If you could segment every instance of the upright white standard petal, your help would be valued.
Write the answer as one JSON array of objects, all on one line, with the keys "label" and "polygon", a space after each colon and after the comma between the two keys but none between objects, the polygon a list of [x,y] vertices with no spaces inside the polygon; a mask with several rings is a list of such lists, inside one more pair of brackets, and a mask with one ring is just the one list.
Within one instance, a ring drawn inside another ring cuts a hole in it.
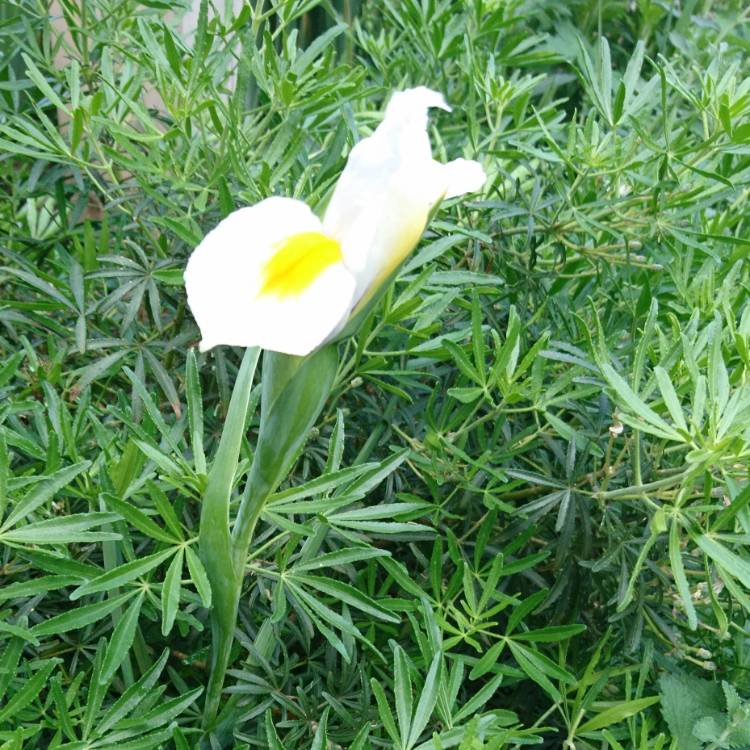
[{"label": "upright white standard petal", "polygon": [[446,199],[481,190],[487,178],[483,169],[477,161],[462,159],[457,159],[440,166],[444,171],[444,178],[447,188],[444,197]]},{"label": "upright white standard petal", "polygon": [[443,199],[479,190],[485,182],[485,174],[478,162],[461,159],[443,165],[433,159],[427,129],[427,111],[431,106],[449,110],[441,93],[422,87],[394,93],[386,109],[384,119],[371,136],[361,141],[352,149],[345,168],[337,183],[324,217],[324,230],[341,242],[346,265],[357,277],[353,306],[365,299],[393,272],[418,242],[433,208]]},{"label": "upright white standard petal", "polygon": [[356,279],[344,264],[340,242],[324,231],[322,224],[306,204],[292,199],[275,197],[233,212],[208,234],[191,255],[184,275],[189,305],[202,333],[201,349],[206,350],[218,345],[254,346],[294,355],[306,355],[322,343],[347,315],[351,308]]}]

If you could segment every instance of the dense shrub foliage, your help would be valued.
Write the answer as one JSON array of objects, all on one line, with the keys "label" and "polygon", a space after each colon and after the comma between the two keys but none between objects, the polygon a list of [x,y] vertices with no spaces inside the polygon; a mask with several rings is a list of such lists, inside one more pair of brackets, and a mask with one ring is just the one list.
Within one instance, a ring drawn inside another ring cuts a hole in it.
[{"label": "dense shrub foliage", "polygon": [[[424,83],[443,92],[455,110],[434,114],[436,154],[481,159],[492,179],[477,200],[443,208],[387,296],[355,339],[345,344],[333,395],[287,482],[264,512],[249,562],[226,698],[240,717],[231,748],[307,749],[518,748],[698,750],[749,746],[750,488],[746,471],[750,452],[750,215],[750,16],[743,0],[385,0],[249,2],[231,17],[203,4],[195,32],[180,31],[164,0],[64,0],[58,8],[70,32],[51,22],[46,1],[9,0],[0,14],[0,748],[191,748],[198,743],[209,636],[205,626],[211,594],[195,544],[201,495],[241,353],[226,347],[195,355],[198,332],[186,306],[181,274],[187,255],[204,233],[232,209],[274,194],[301,196],[322,207],[353,143],[373,128],[391,90]],[[249,423],[241,476],[252,458],[258,415]]]}]

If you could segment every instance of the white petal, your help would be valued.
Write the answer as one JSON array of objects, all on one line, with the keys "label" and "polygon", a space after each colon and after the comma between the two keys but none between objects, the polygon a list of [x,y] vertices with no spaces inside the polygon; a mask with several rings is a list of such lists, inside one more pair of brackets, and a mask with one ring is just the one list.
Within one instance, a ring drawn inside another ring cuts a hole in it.
[{"label": "white petal", "polygon": [[409,120],[413,121],[421,127],[426,129],[427,121],[427,110],[433,106],[447,111],[451,111],[442,94],[426,87],[420,86],[393,94],[385,110],[385,120],[393,122],[400,120],[404,121]]},{"label": "white petal", "polygon": [[468,193],[479,191],[487,180],[486,175],[481,165],[475,161],[463,159],[457,159],[442,166],[445,171],[446,187],[445,199],[451,198]]},{"label": "white petal", "polygon": [[386,109],[384,119],[372,135],[356,144],[338,181],[324,217],[325,230],[341,242],[346,264],[357,277],[354,304],[389,276],[418,242],[433,207],[447,195],[454,196],[481,186],[485,177],[478,163],[460,160],[444,165],[433,160],[427,129],[427,111],[430,106],[449,109],[442,95],[423,86],[394,94]]},{"label": "white petal", "polygon": [[300,296],[281,298],[266,294],[256,301],[252,314],[263,323],[254,328],[254,344],[262,348],[299,356],[307,355],[325,341],[333,330],[339,327],[348,315],[355,286],[354,276],[341,264],[328,267]]},{"label": "white petal", "polygon": [[319,346],[348,313],[355,284],[354,278],[341,262],[329,265],[300,293],[282,295],[262,293],[266,265],[284,239],[299,233],[323,231],[322,224],[305,203],[287,198],[269,198],[253,206],[233,212],[205,237],[190,257],[185,273],[185,281],[189,305],[202,333],[201,349],[205,350],[217,345],[256,346],[291,354],[304,355]]}]

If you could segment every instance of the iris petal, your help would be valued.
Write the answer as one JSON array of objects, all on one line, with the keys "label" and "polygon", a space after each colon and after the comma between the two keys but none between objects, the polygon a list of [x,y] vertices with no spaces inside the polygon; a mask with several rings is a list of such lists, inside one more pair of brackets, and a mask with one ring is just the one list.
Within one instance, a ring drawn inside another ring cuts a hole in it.
[{"label": "iris petal", "polygon": [[253,206],[233,212],[206,236],[190,257],[185,273],[188,302],[202,333],[201,349],[205,350],[217,345],[254,346],[295,355],[305,355],[315,349],[347,317],[355,285],[354,277],[342,262],[339,243],[323,232],[321,222],[303,202],[285,198],[270,198]]},{"label": "iris petal", "polygon": [[417,243],[435,206],[443,199],[480,189],[485,181],[484,171],[478,162],[461,159],[443,165],[433,159],[427,129],[427,111],[431,106],[449,110],[441,93],[422,87],[394,93],[386,109],[384,119],[371,136],[354,145],[324,215],[324,230],[341,241],[345,264],[358,277],[353,306],[369,298],[400,264]]},{"label": "iris petal", "polygon": [[339,242],[321,232],[302,232],[290,236],[276,244],[274,254],[265,264],[263,270],[263,281],[259,295],[274,294],[282,298],[303,293],[320,275],[325,269],[334,264],[342,262],[343,258]]}]

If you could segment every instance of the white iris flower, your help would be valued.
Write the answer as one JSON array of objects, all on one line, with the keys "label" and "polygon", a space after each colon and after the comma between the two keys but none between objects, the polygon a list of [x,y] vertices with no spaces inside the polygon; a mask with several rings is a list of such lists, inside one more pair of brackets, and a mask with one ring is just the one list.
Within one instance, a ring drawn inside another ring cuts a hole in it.
[{"label": "white iris flower", "polygon": [[450,110],[441,94],[421,86],[393,94],[383,120],[371,136],[354,145],[321,221],[304,202],[276,196],[233,212],[208,234],[191,255],[185,273],[188,302],[202,333],[201,349],[205,351],[217,345],[253,346],[293,355],[306,355],[344,328],[353,310],[360,308],[401,263],[419,241],[432,211],[441,200],[479,190],[487,178],[478,162],[459,159],[443,164],[433,160],[427,130],[427,111],[430,106]]}]

